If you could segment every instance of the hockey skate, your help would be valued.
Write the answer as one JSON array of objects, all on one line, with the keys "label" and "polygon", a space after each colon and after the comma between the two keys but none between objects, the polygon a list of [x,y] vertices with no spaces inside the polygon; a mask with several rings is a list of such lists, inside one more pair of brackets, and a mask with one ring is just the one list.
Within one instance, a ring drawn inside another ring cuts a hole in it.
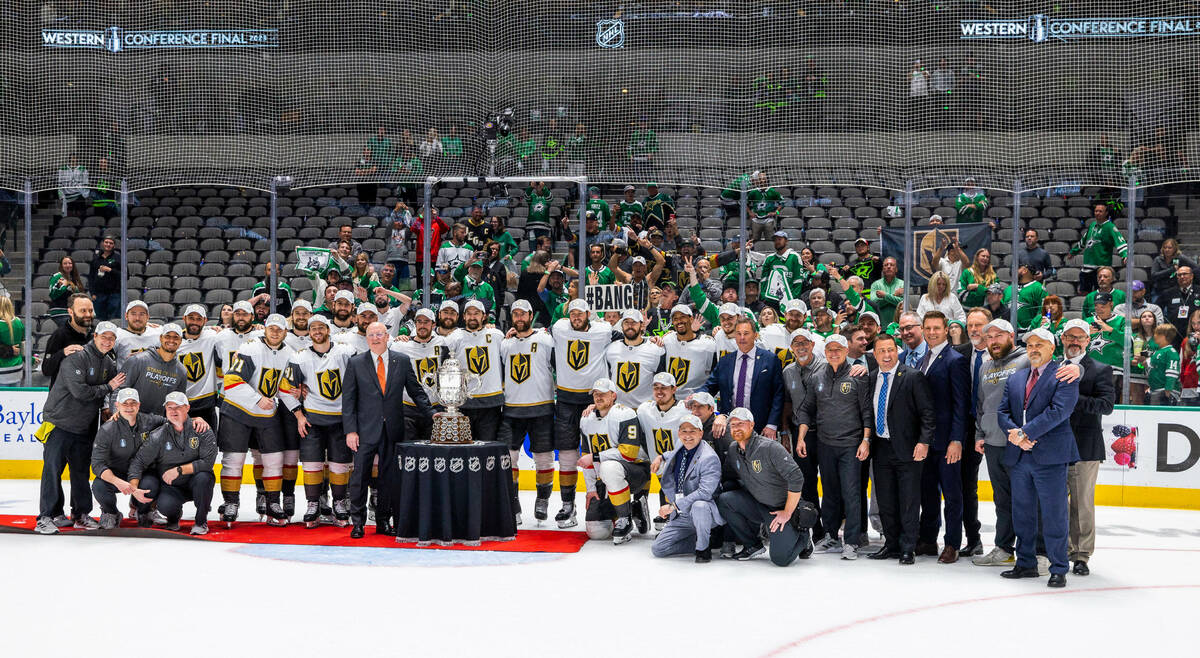
[{"label": "hockey skate", "polygon": [[639,534],[647,534],[649,530],[649,510],[647,497],[643,495],[634,500],[632,506],[632,512],[633,520]]},{"label": "hockey skate", "polygon": [[534,517],[539,527],[542,522],[548,519],[548,499],[535,498]]},{"label": "hockey skate", "polygon": [[267,520],[267,503],[266,496],[263,492],[256,495],[255,511],[260,522]]},{"label": "hockey skate", "polygon": [[295,515],[296,507],[296,500],[295,495],[288,495],[284,494],[282,498],[282,507],[288,519]]},{"label": "hockey skate", "polygon": [[226,524],[227,528],[231,529],[237,520],[239,509],[239,503],[235,501],[226,503],[220,506],[221,520]]},{"label": "hockey skate", "polygon": [[349,509],[350,507],[348,499],[341,499],[334,502],[333,510],[334,518],[334,524],[338,527],[346,527],[350,522],[350,518]]},{"label": "hockey skate", "polygon": [[570,528],[578,525],[574,502],[570,501],[564,501],[561,510],[556,514],[555,521],[560,529]]},{"label": "hockey skate", "polygon": [[303,520],[306,528],[316,528],[320,521],[320,507],[318,501],[308,501],[306,513],[304,515]]},{"label": "hockey skate", "polygon": [[334,525],[336,521],[334,508],[330,504],[328,493],[323,493],[319,500],[319,523],[327,525]]},{"label": "hockey skate", "polygon": [[614,545],[618,545],[632,541],[633,522],[627,517],[623,517],[616,520],[613,530],[612,540]]},{"label": "hockey skate", "polygon": [[279,502],[272,502],[267,505],[266,512],[267,523],[272,526],[283,527],[288,525],[288,516]]}]

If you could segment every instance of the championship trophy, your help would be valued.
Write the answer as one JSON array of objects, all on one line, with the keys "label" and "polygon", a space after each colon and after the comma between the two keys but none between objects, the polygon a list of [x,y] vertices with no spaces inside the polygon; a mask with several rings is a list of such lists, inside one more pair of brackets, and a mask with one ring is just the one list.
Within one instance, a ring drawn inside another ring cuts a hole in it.
[{"label": "championship trophy", "polygon": [[471,428],[469,419],[457,410],[468,398],[472,390],[479,388],[479,377],[464,370],[456,358],[452,355],[442,362],[436,373],[426,373],[424,383],[427,388],[436,388],[437,394],[446,410],[433,420],[431,443],[438,444],[469,444],[473,442]]}]

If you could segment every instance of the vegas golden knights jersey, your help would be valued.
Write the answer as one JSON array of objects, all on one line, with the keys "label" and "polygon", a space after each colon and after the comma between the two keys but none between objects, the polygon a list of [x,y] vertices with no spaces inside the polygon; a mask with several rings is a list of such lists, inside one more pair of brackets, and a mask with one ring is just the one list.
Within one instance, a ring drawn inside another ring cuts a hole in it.
[{"label": "vegas golden knights jersey", "polygon": [[[447,354],[445,338],[433,332],[429,341],[425,343],[418,342],[415,338],[408,341],[394,341],[389,349],[408,356],[415,374],[425,391],[431,405],[436,406],[441,404],[436,391],[436,374],[441,363]],[[403,403],[409,406],[415,406],[406,389],[403,394]]]},{"label": "vegas golden knights jersey", "polygon": [[577,404],[591,404],[590,390],[593,383],[599,379],[608,377],[608,367],[606,359],[606,350],[612,341],[613,329],[607,322],[593,321],[583,332],[572,329],[569,318],[562,318],[554,324],[551,331],[554,343],[556,382],[560,400]]},{"label": "vegas golden knights jersey", "polygon": [[297,335],[291,331],[289,331],[285,334],[284,343],[295,352],[298,352],[311,346],[312,345],[312,341],[310,337],[306,335],[302,336]]},{"label": "vegas golden knights jersey", "polygon": [[667,454],[679,446],[678,433],[680,421],[684,416],[690,413],[683,404],[678,402],[666,411],[661,411],[655,400],[648,400],[637,407],[637,414],[646,438],[648,457],[652,461],[658,456]]},{"label": "vegas golden knights jersey", "polygon": [[219,368],[219,334],[210,328],[203,328],[199,336],[193,339],[185,336],[177,353],[177,357],[185,369],[187,380],[186,392],[193,410],[208,409],[216,404],[219,384],[218,372]]},{"label": "vegas golden knights jersey", "polygon": [[646,446],[646,437],[635,410],[616,402],[602,418],[596,410],[581,417],[580,426],[581,433],[594,459],[602,461],[616,459],[634,463],[644,463],[648,461]]},{"label": "vegas golden knights jersey", "polygon": [[650,399],[653,388],[653,376],[658,372],[665,349],[644,338],[641,344],[630,346],[623,340],[612,343],[607,349],[606,356],[610,379],[617,385],[617,401],[631,408],[635,408],[644,401]]},{"label": "vegas golden knights jersey", "polygon": [[505,414],[515,418],[527,418],[553,414],[555,390],[553,375],[553,359],[554,341],[547,332],[536,330],[525,338],[515,336],[502,340],[501,353],[506,365],[504,384]]},{"label": "vegas golden knights jersey", "polygon": [[131,355],[150,349],[154,349],[160,347],[160,340],[161,328],[148,327],[139,335],[122,328],[117,328],[117,337],[114,349],[116,356],[118,369],[120,369]]},{"label": "vegas golden knights jersey", "polygon": [[[229,327],[217,333],[216,341],[217,347],[217,357],[219,361],[219,370],[217,374],[218,378],[223,378],[223,373],[227,364],[232,363],[238,349],[243,345],[254,340],[261,340],[261,334],[256,336],[254,331],[240,334]],[[219,395],[223,396],[223,386],[218,386]]]},{"label": "vegas golden knights jersey", "polygon": [[238,348],[230,361],[225,364],[223,382],[225,398],[220,409],[223,418],[227,415],[248,426],[265,427],[274,421],[276,409],[264,410],[257,405],[260,398],[276,399],[284,372],[294,353],[291,349],[281,344],[279,349],[271,349],[263,338],[245,344]]},{"label": "vegas golden knights jersey", "polygon": [[504,403],[504,364],[500,349],[505,334],[496,329],[485,328],[475,332],[460,331],[447,338],[447,346],[456,357],[466,372],[479,378],[478,386],[469,384],[470,396],[462,408],[483,408],[499,406]]},{"label": "vegas golden knights jersey", "polygon": [[[302,405],[309,422],[315,425],[333,425],[341,422],[343,384],[347,363],[354,353],[350,347],[343,345],[333,345],[326,353],[322,354],[309,347],[294,353],[285,370],[279,388],[279,398],[288,409],[293,412]],[[302,387],[307,387],[308,394],[300,401]]]},{"label": "vegas golden knights jersey", "polygon": [[790,348],[790,334],[782,323],[774,323],[763,328],[759,335],[759,345],[775,354],[784,368],[795,360]]},{"label": "vegas golden knights jersey", "polygon": [[369,349],[366,341],[366,336],[357,330],[350,332],[345,332],[334,335],[331,335],[331,341],[336,345],[343,345],[348,347],[356,354],[364,352]]},{"label": "vegas golden knights jersey", "polygon": [[712,335],[716,346],[718,360],[726,355],[737,351],[737,346],[733,338],[726,335],[722,327],[714,327]]},{"label": "vegas golden knights jersey", "polygon": [[665,353],[664,371],[675,377],[678,389],[677,396],[681,399],[704,386],[715,362],[716,354],[716,344],[711,336],[699,335],[689,341],[681,341],[675,332],[671,332],[663,338]]}]

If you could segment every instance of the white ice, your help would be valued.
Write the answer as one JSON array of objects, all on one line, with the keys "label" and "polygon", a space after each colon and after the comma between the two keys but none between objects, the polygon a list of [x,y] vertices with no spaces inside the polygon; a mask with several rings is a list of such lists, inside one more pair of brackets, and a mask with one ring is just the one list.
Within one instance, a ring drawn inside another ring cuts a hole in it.
[{"label": "white ice", "polygon": [[[339,656],[532,656],[551,655],[640,656],[955,656],[1070,655],[1081,656],[1200,655],[1194,625],[1200,605],[1200,512],[1106,507],[1097,509],[1097,547],[1088,577],[1069,575],[1066,590],[1048,590],[1044,578],[1016,581],[1001,579],[999,568],[936,564],[935,558],[920,558],[915,566],[820,554],[787,568],[775,568],[764,556],[746,564],[720,560],[697,566],[690,556],[663,560],[650,557],[650,535],[616,548],[607,542],[590,542],[577,554],[559,555],[455,551],[248,545],[147,539],[1,534],[0,656],[260,656],[289,654]],[[0,480],[0,514],[35,514],[37,482]],[[532,492],[524,492],[525,528],[532,528]],[[991,505],[983,503],[980,516],[992,520]]]}]

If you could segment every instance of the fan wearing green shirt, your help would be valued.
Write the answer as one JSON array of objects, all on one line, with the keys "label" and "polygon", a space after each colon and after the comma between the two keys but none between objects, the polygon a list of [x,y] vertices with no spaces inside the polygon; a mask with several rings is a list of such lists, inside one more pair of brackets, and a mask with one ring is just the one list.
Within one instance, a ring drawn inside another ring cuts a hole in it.
[{"label": "fan wearing green shirt", "polygon": [[381,125],[377,130],[377,134],[369,139],[366,145],[370,152],[373,161],[377,163],[391,163],[393,158],[393,149],[391,141],[387,136],[385,128]]},{"label": "fan wearing green shirt", "polygon": [[639,121],[639,126],[631,134],[627,149],[629,159],[637,173],[643,175],[647,172],[658,150],[658,143],[656,133],[649,128],[648,121],[644,118]]},{"label": "fan wearing green shirt", "polygon": [[1150,404],[1154,406],[1174,406],[1179,400],[1181,391],[1179,379],[1180,369],[1180,355],[1172,345],[1177,332],[1173,325],[1165,323],[1156,326],[1152,335],[1157,348],[1149,358],[1147,373],[1147,382],[1150,395]]},{"label": "fan wearing green shirt", "polygon": [[898,272],[898,261],[893,257],[888,257],[883,260],[882,271],[882,276],[872,284],[870,290],[869,303],[873,305],[879,317],[879,323],[882,327],[890,325],[895,317],[897,307],[903,302],[904,288],[904,281],[897,276]]},{"label": "fan wearing green shirt", "polygon": [[1082,316],[1087,317],[1094,315],[1096,295],[1100,293],[1106,293],[1112,296],[1115,305],[1119,308],[1126,303],[1126,294],[1124,290],[1115,287],[1115,271],[1110,266],[1104,266],[1097,269],[1095,277],[1096,289],[1086,295],[1082,307]]},{"label": "fan wearing green shirt", "polygon": [[782,195],[778,190],[768,185],[765,173],[759,172],[754,172],[752,179],[756,186],[747,193],[748,216],[752,223],[751,233],[749,239],[753,241],[774,232],[778,211],[782,204]]},{"label": "fan wearing green shirt", "polygon": [[606,250],[604,245],[600,244],[593,244],[588,249],[589,262],[585,270],[588,278],[587,285],[607,285],[615,283],[615,275],[612,271],[606,264]]},{"label": "fan wearing green shirt", "polygon": [[456,128],[450,127],[448,135],[441,138],[443,153],[443,157],[451,161],[456,161],[462,158],[463,154],[463,143],[461,138],[457,135]]},{"label": "fan wearing green shirt", "polygon": [[1079,241],[1070,250],[1071,255],[1082,254],[1082,264],[1078,288],[1079,294],[1084,294],[1096,288],[1099,269],[1111,265],[1114,254],[1120,257],[1122,264],[1126,262],[1127,244],[1124,236],[1109,217],[1108,205],[1101,203],[1096,203],[1093,208],[1093,219],[1087,226]]},{"label": "fan wearing green shirt", "polygon": [[[1043,302],[1046,296],[1045,289],[1027,263],[1021,263],[1018,270],[1018,285],[1016,297],[1017,311],[1017,325],[1020,330],[1027,331],[1035,328],[1041,316]],[[1002,301],[1011,308],[1011,301],[1013,297],[1013,287],[1011,284],[1006,287]]]},{"label": "fan wearing green shirt", "polygon": [[537,141],[529,132],[527,128],[522,128],[518,139],[516,139],[513,145],[515,154],[517,159],[516,164],[520,171],[526,171],[529,164],[529,159],[537,150]]},{"label": "fan wearing green shirt", "polygon": [[983,306],[986,301],[987,291],[990,286],[996,282],[997,277],[991,263],[991,254],[987,248],[980,248],[975,254],[971,266],[963,270],[959,280],[960,300],[964,309]]},{"label": "fan wearing green shirt", "polygon": [[1125,342],[1125,317],[1113,313],[1113,297],[1107,293],[1099,293],[1095,300],[1095,315],[1084,319],[1091,327],[1091,341],[1089,345],[1089,354],[1095,360],[1110,366],[1117,370],[1123,370]]},{"label": "fan wearing green shirt", "polygon": [[669,217],[675,213],[675,201],[668,195],[660,191],[658,184],[650,181],[646,186],[647,195],[643,202],[644,211],[643,220],[643,229],[648,231],[654,228],[665,229]]},{"label": "fan wearing green shirt", "polygon": [[567,138],[565,146],[566,155],[568,162],[568,174],[574,176],[583,175],[586,169],[586,163],[588,147],[588,141],[584,124],[580,123],[576,125],[574,134]]},{"label": "fan wearing green shirt", "polygon": [[[957,216],[956,223],[975,223],[984,221],[989,205],[989,200],[982,190],[976,187],[975,179],[969,177],[964,183],[964,190],[955,198],[955,207]],[[994,230],[996,223],[990,222]]]},{"label": "fan wearing green shirt", "polygon": [[762,298],[776,306],[780,306],[789,300],[799,298],[802,283],[806,278],[807,272],[802,264],[800,255],[788,247],[788,235],[780,230],[773,234],[774,253],[768,255],[762,265]]},{"label": "fan wearing green shirt", "polygon": [[624,188],[624,198],[619,202],[618,207],[616,221],[616,228],[620,229],[629,226],[641,226],[645,210],[643,203],[635,198],[636,187],[632,185],[626,185]]},{"label": "fan wearing green shirt", "polygon": [[550,236],[551,228],[551,220],[550,216],[553,198],[551,191],[542,181],[532,182],[531,187],[526,189],[526,199],[528,203],[528,214],[526,222],[526,232],[532,250],[536,248],[536,241],[539,236]]},{"label": "fan wearing green shirt", "polygon": [[1064,352],[1061,339],[1067,320],[1063,317],[1064,309],[1063,300],[1056,295],[1050,294],[1043,299],[1041,313],[1033,324],[1032,329],[1041,328],[1051,332],[1057,340],[1057,346],[1055,352],[1055,358],[1060,358]]},{"label": "fan wearing green shirt", "polygon": [[609,230],[612,222],[612,215],[610,206],[608,202],[600,197],[600,192],[599,188],[595,186],[590,186],[587,192],[588,194],[586,205],[586,211],[592,211],[599,221],[600,231]]},{"label": "fan wearing green shirt", "polygon": [[494,290],[492,286],[484,280],[483,275],[484,262],[474,258],[468,263],[458,265],[453,272],[453,277],[462,284],[462,295],[465,300],[476,299],[483,303],[486,311],[489,323],[494,323],[496,315],[496,303]]}]

